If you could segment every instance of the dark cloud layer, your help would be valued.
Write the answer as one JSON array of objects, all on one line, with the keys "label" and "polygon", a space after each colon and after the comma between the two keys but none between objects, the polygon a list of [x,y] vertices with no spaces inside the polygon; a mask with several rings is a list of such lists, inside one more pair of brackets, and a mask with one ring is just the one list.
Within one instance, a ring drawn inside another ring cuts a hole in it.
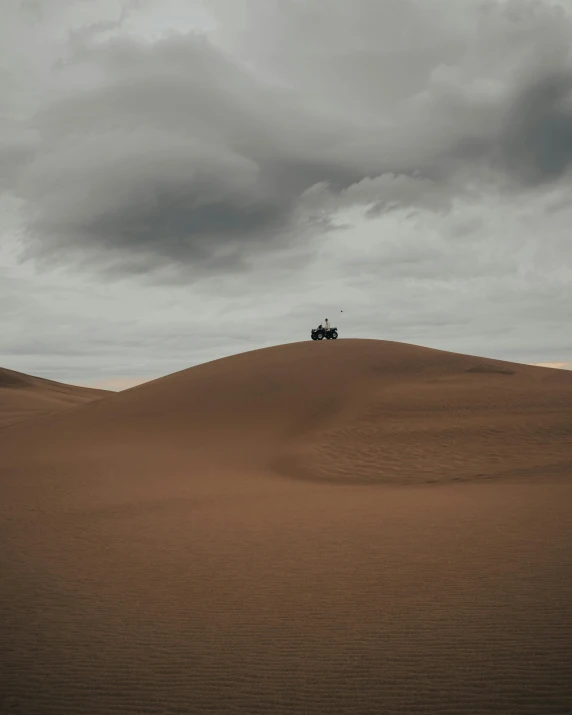
[{"label": "dark cloud layer", "polygon": [[507,123],[501,138],[501,154],[506,169],[524,183],[536,184],[559,179],[568,171],[572,162],[572,70],[562,71],[551,74],[531,83],[519,95],[508,113]]},{"label": "dark cloud layer", "polygon": [[499,170],[521,185],[561,178],[572,161],[572,105],[567,98],[572,77],[565,64],[570,48],[570,21],[558,9],[529,3],[469,3],[465,25],[436,12],[448,6],[445,0],[438,0],[430,13],[427,2],[358,0],[350,10],[317,2],[286,3],[271,17],[263,13],[267,27],[254,23],[257,41],[229,53],[197,34],[173,36],[154,42],[119,39],[96,43],[97,31],[114,26],[108,22],[72,35],[67,59],[59,64],[60,84],[56,94],[25,130],[35,132],[35,147],[15,141],[0,146],[3,167],[2,182],[24,201],[29,255],[58,262],[88,261],[136,273],[162,264],[234,269],[255,253],[289,244],[331,227],[330,219],[338,209],[361,204],[371,207],[372,216],[401,205],[444,210],[479,169]]},{"label": "dark cloud layer", "polygon": [[201,38],[191,36],[167,40],[151,47],[121,40],[89,57],[104,73],[97,87],[62,98],[39,114],[36,124],[40,138],[39,150],[23,171],[18,188],[29,208],[29,226],[35,251],[48,253],[58,248],[136,253],[154,260],[209,262],[236,252],[238,247],[263,247],[282,237],[296,220],[296,203],[303,191],[324,178],[336,187],[350,186],[362,173],[347,160],[329,155],[328,147],[335,146],[337,137],[326,138],[329,123],[337,136],[341,133],[327,117],[304,126],[295,97],[286,97],[260,85]]}]

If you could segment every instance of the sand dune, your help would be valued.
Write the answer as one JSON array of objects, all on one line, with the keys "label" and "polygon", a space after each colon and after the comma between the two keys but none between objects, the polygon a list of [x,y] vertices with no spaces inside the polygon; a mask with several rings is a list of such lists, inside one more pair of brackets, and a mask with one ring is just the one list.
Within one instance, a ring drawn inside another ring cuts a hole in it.
[{"label": "sand dune", "polygon": [[106,391],[73,386],[31,376],[11,370],[0,368],[0,428],[57,411],[64,410],[102,397],[110,393]]},{"label": "sand dune", "polygon": [[198,366],[73,409],[0,431],[0,491],[2,600],[0,622],[4,636],[1,689],[5,712],[55,714],[67,713],[565,713],[571,704],[572,621],[570,551],[572,531],[572,373],[374,340],[341,340],[329,343],[299,343],[251,352]]}]

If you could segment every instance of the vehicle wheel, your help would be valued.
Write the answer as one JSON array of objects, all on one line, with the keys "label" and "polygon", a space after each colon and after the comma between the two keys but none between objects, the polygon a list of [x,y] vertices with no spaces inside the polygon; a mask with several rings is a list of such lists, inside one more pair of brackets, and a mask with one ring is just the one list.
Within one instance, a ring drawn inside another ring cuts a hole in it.
[{"label": "vehicle wheel", "polygon": [[331,334],[331,338],[333,339],[337,339],[338,338],[338,334],[337,331],[333,331]]},{"label": "vehicle wheel", "polygon": [[322,340],[324,336],[323,333],[319,333],[316,337],[317,340]]}]

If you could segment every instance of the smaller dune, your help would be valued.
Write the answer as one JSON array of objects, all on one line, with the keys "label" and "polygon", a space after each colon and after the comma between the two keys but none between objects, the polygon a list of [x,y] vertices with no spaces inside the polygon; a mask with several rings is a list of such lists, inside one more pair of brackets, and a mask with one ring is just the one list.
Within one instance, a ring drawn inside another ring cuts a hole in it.
[{"label": "smaller dune", "polygon": [[37,418],[44,415],[68,409],[87,402],[99,399],[107,395],[109,391],[74,386],[32,376],[0,367],[0,429],[31,419]]},{"label": "smaller dune", "polygon": [[7,388],[25,388],[33,386],[33,378],[23,374],[9,370],[4,369],[0,369],[0,389]]}]

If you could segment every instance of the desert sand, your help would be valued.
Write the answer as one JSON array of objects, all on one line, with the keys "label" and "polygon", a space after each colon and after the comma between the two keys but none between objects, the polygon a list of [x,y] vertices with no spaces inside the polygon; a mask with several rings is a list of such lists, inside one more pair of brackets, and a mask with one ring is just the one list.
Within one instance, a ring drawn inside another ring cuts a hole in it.
[{"label": "desert sand", "polygon": [[108,391],[74,386],[32,376],[11,370],[0,368],[0,428],[54,412],[67,409],[106,396]]},{"label": "desert sand", "polygon": [[315,714],[472,713],[572,713],[572,373],[369,339],[296,343],[250,352],[198,366],[105,398],[0,430],[0,604],[1,650],[0,712],[33,715]]}]

